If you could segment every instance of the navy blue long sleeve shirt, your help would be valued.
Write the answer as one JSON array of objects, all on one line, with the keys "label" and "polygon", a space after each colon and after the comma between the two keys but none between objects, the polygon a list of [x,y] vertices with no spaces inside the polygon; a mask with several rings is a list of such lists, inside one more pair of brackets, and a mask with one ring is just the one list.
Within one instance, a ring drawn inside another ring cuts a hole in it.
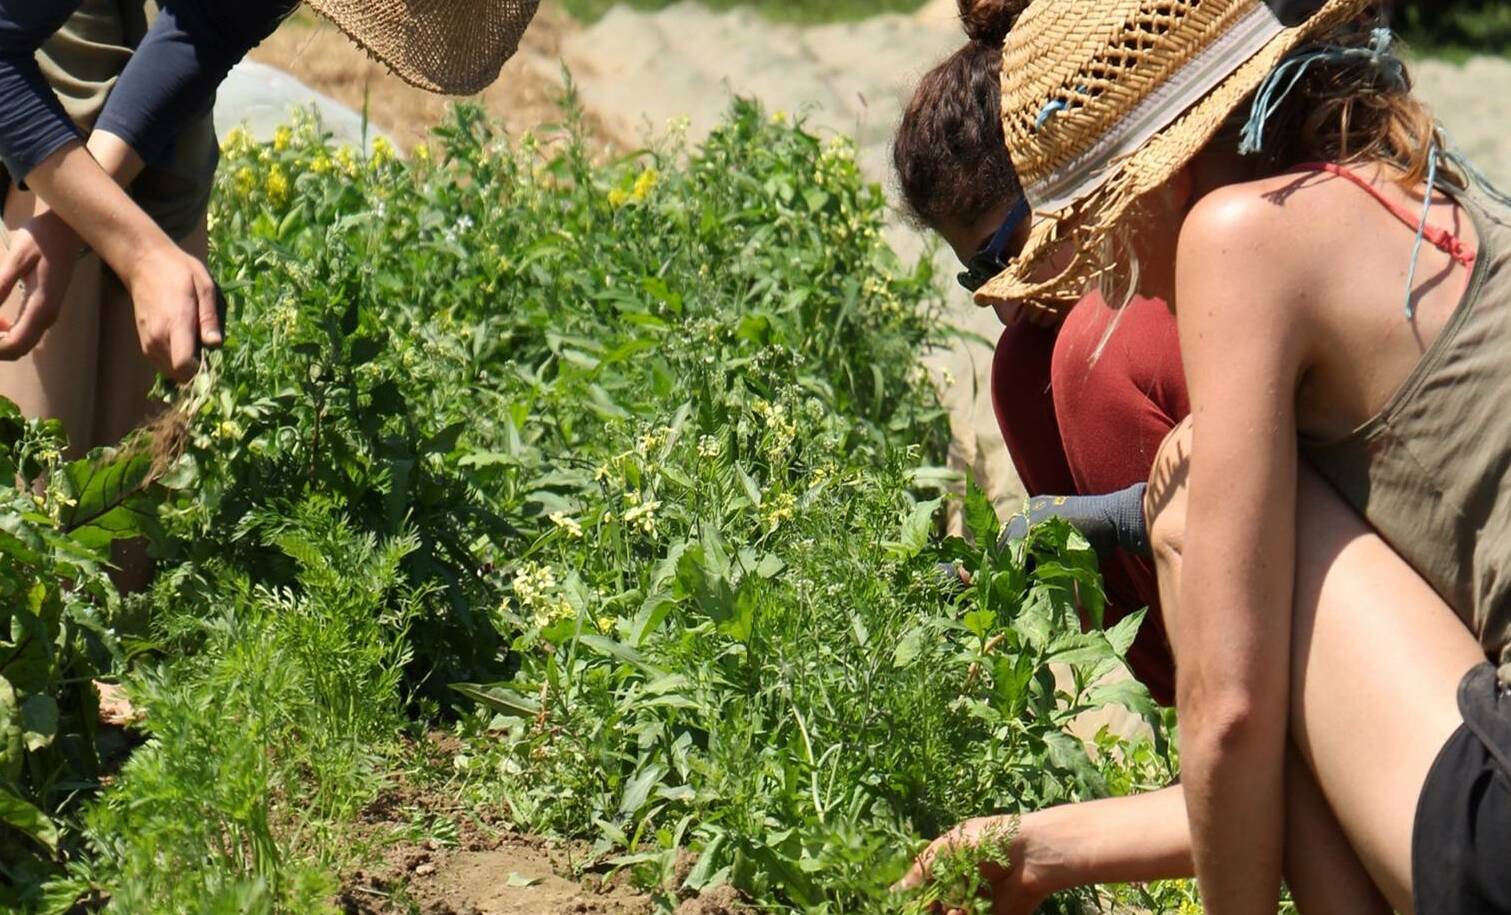
[{"label": "navy blue long sleeve shirt", "polygon": [[[123,138],[149,165],[163,161],[183,127],[209,110],[217,88],[235,64],[272,32],[298,4],[298,0],[163,0],[158,18],[124,70],[95,127]],[[0,0],[0,161],[18,182],[62,147],[81,137],[40,72],[34,56],[42,44],[65,23],[83,0]]]}]

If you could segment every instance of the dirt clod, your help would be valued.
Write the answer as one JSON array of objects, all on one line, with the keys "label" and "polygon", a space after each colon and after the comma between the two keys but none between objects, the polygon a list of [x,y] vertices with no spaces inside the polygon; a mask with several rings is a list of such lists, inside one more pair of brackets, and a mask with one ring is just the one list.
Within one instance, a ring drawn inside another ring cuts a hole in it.
[{"label": "dirt clod", "polygon": [[745,905],[738,891],[732,887],[726,885],[714,888],[695,897],[684,901],[676,910],[676,915],[750,915],[755,911]]}]

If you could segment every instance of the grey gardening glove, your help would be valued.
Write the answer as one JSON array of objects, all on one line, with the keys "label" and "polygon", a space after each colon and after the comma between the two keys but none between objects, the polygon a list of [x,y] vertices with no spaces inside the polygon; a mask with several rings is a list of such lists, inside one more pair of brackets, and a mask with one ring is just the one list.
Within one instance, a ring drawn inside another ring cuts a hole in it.
[{"label": "grey gardening glove", "polygon": [[1081,496],[1040,496],[1030,500],[1027,510],[1010,518],[1003,529],[999,543],[1006,544],[1025,539],[1033,525],[1057,517],[1067,522],[1086,538],[1096,552],[1104,557],[1118,547],[1136,556],[1152,556],[1144,510],[1144,498],[1148,484],[1140,483],[1119,492],[1105,495]]}]

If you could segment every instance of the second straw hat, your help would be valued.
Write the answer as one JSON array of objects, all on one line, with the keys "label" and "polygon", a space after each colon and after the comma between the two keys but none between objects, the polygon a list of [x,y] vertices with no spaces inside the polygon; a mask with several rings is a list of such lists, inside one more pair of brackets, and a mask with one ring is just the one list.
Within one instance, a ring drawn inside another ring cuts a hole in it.
[{"label": "second straw hat", "polygon": [[1371,0],[1035,0],[1006,39],[1002,75],[1003,125],[1006,144],[1035,215],[1036,226],[1022,254],[976,295],[982,306],[1022,298],[1074,299],[1100,268],[1101,243],[1139,198],[1164,184],[1207,144],[1229,116],[1290,52],[1370,10]]},{"label": "second straw hat", "polygon": [[495,81],[503,64],[517,51],[521,37],[536,12],[539,0],[307,0],[309,6],[339,27],[349,37],[408,83],[432,92],[456,95],[475,94]]}]

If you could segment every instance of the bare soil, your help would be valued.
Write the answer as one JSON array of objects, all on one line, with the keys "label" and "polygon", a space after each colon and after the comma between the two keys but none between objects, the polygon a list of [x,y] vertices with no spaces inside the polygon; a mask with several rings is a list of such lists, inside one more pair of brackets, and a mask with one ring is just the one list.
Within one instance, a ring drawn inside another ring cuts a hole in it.
[{"label": "bare soil", "polygon": [[[498,811],[462,809],[445,784],[420,785],[401,779],[367,808],[355,832],[353,845],[377,848],[372,860],[344,874],[336,905],[349,915],[603,915],[651,915],[659,909],[650,895],[635,887],[628,872],[593,866],[588,846],[519,834]],[[727,886],[680,901],[675,915],[751,915],[737,891]],[[437,763],[449,760],[456,750],[455,738],[436,732],[422,749]],[[453,836],[451,840],[406,838],[417,821],[431,824],[428,832]],[[679,877],[690,871],[696,859],[688,854],[677,869]]]},{"label": "bare soil", "polygon": [[[370,121],[384,130],[407,149],[424,140],[432,126],[443,119],[450,104],[462,98],[434,95],[404,83],[346,39],[337,28],[312,14],[302,13],[290,19],[251,55],[254,60],[286,71],[314,89],[359,112],[367,111]],[[560,52],[564,37],[580,29],[575,19],[552,3],[544,4],[524,36],[519,53],[505,66],[498,82],[472,99],[515,131],[559,119],[557,101],[561,93]]]}]

